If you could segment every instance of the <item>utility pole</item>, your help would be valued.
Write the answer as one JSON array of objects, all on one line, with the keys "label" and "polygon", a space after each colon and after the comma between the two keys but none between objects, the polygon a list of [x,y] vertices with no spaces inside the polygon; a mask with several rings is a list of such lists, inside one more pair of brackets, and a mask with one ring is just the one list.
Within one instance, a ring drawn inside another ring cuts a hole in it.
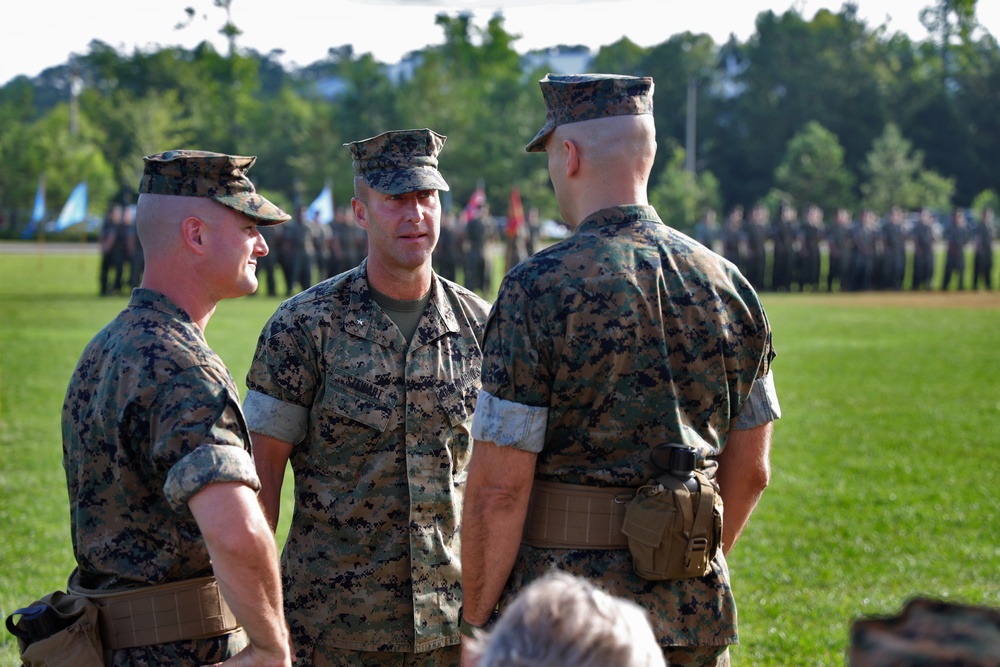
[{"label": "utility pole", "polygon": [[688,78],[687,93],[687,103],[685,157],[685,169],[688,173],[695,174],[696,168],[696,121],[697,87],[696,79],[693,75]]}]

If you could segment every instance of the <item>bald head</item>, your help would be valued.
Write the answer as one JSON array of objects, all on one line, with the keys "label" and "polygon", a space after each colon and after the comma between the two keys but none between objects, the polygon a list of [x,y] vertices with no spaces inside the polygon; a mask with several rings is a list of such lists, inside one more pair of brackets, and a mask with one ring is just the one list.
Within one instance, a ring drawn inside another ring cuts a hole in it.
[{"label": "bald head", "polygon": [[222,205],[208,198],[151,194],[141,194],[138,199],[136,210],[136,230],[146,258],[170,256],[181,246],[181,224],[187,217],[197,217],[207,221],[213,219],[213,213],[218,214],[219,209],[225,209]]},{"label": "bald head", "polygon": [[647,187],[656,149],[655,124],[650,114],[605,117],[557,126],[548,138],[544,148],[549,158],[549,171],[563,218],[570,225],[576,227],[587,215],[604,208],[631,204],[644,205],[648,203]]},{"label": "bald head", "polygon": [[646,176],[652,167],[656,149],[655,126],[652,114],[615,116],[562,125],[553,130],[554,141],[571,140],[576,144],[581,153],[581,157],[592,165],[599,168],[613,165],[617,167],[628,166],[630,172],[640,173],[645,172]]}]

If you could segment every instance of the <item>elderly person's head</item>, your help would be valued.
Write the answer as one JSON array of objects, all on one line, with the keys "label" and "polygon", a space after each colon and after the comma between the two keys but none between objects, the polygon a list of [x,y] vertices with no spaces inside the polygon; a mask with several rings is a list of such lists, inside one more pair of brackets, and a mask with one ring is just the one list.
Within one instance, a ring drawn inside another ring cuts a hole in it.
[{"label": "elderly person's head", "polygon": [[655,638],[644,610],[632,602],[609,595],[585,580],[562,572],[553,572],[527,586],[501,615],[492,632],[479,640],[475,646],[481,656],[479,667],[663,667],[665,663],[662,651]]}]

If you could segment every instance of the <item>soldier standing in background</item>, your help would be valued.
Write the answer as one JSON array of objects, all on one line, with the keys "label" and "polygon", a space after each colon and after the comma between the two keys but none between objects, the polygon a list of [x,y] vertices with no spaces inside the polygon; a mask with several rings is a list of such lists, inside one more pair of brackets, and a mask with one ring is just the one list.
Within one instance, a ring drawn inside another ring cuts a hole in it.
[{"label": "soldier standing in background", "polygon": [[257,273],[258,277],[263,273],[266,292],[268,297],[277,297],[277,292],[276,273],[278,262],[277,258],[278,254],[276,250],[279,246],[279,237],[280,233],[279,229],[273,226],[263,226],[259,228],[261,235],[271,251],[257,260]]},{"label": "soldier standing in background", "polygon": [[439,235],[441,209],[438,191],[449,190],[436,165],[445,137],[426,129],[394,131],[349,144],[355,175],[354,217],[368,232],[368,256],[357,268],[323,282],[283,303],[263,329],[247,379],[246,415],[262,485],[261,500],[273,528],[278,521],[283,477],[289,460],[295,475],[295,508],[282,559],[287,615],[298,660],[308,665],[389,665],[454,666],[459,661],[460,551],[459,522],[467,464],[471,449],[471,420],[480,385],[482,331],[490,306],[474,293],[433,273],[431,257]]},{"label": "soldier standing in background", "polygon": [[849,239],[851,232],[851,221],[850,212],[845,208],[838,208],[834,218],[826,233],[826,240],[828,251],[828,268],[826,280],[827,292],[834,292],[834,282],[838,281],[840,291],[849,291]]},{"label": "soldier standing in background", "polygon": [[743,235],[743,223],[744,211],[742,206],[736,205],[731,209],[721,235],[722,256],[731,262],[741,270],[744,270]]},{"label": "soldier standing in background", "polygon": [[716,251],[715,244],[720,232],[716,212],[713,208],[707,208],[703,214],[701,219],[695,225],[693,238],[710,250]]},{"label": "soldier standing in background", "polygon": [[101,261],[99,273],[100,296],[120,295],[123,284],[123,274],[128,242],[127,237],[127,231],[124,226],[124,206],[119,202],[113,202],[109,207],[103,222],[99,238]]},{"label": "soldier standing in background", "polygon": [[455,214],[451,211],[442,213],[440,235],[434,251],[434,264],[435,270],[442,278],[452,281],[456,281],[458,259],[461,255],[458,233],[456,227],[457,223]]},{"label": "soldier standing in background", "polygon": [[541,231],[540,226],[539,211],[537,207],[531,207],[528,211],[526,221],[528,232],[528,237],[526,243],[526,251],[528,256],[531,256],[541,249]]},{"label": "soldier standing in background", "polygon": [[882,227],[882,237],[883,259],[882,263],[883,279],[883,288],[891,290],[902,290],[906,266],[906,257],[905,240],[906,236],[905,221],[905,214],[902,208],[898,206],[892,206]]},{"label": "soldier standing in background", "polygon": [[974,274],[972,288],[977,290],[981,281],[986,290],[992,290],[993,252],[993,241],[996,235],[993,210],[989,208],[984,208],[981,214],[980,220],[976,228],[974,238]]},{"label": "soldier standing in background", "polygon": [[766,257],[765,241],[769,234],[770,221],[768,207],[759,203],[753,207],[750,219],[745,227],[746,250],[744,274],[756,290],[761,290],[765,289]]},{"label": "soldier standing in background", "polygon": [[878,219],[873,210],[866,208],[861,212],[858,224],[853,228],[851,236],[851,276],[850,283],[852,291],[869,291],[875,287],[874,279],[876,266],[876,237],[878,232],[877,225]]},{"label": "soldier standing in background", "polygon": [[932,214],[928,208],[922,207],[919,213],[918,219],[912,230],[914,248],[913,257],[913,267],[911,285],[911,290],[924,290],[933,288],[931,282],[934,274],[935,260],[934,246],[937,236],[936,223]]},{"label": "soldier standing in background", "polygon": [[964,211],[959,208],[954,208],[950,225],[945,229],[944,238],[946,245],[946,259],[941,288],[942,292],[948,290],[951,283],[953,274],[957,274],[958,281],[957,290],[964,290],[964,283],[966,263],[965,258],[965,252],[969,239],[969,232]]},{"label": "soldier standing in background", "polygon": [[792,275],[795,264],[795,246],[798,230],[797,211],[790,203],[783,202],[780,209],[778,220],[773,224],[771,236],[772,240],[773,254],[771,289],[784,292],[791,291]]},{"label": "soldier standing in background", "polygon": [[799,249],[798,253],[799,263],[798,275],[799,291],[819,291],[821,264],[820,254],[820,242],[824,233],[823,214],[822,209],[815,205],[810,205],[807,209],[805,219],[800,229]]},{"label": "soldier standing in background", "polygon": [[467,246],[465,253],[464,276],[464,287],[485,295],[490,289],[490,265],[488,253],[489,243],[493,237],[493,220],[489,213],[488,204],[483,204],[473,216],[466,223],[463,236]]}]

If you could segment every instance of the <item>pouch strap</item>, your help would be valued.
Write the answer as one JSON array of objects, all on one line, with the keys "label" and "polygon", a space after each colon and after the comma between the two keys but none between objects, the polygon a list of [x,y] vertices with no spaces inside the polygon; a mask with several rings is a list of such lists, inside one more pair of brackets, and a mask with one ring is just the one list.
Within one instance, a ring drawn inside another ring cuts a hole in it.
[{"label": "pouch strap", "polygon": [[620,549],[628,547],[628,538],[621,531],[628,502],[635,496],[635,489],[616,487],[594,487],[546,481],[534,480],[521,543],[536,547],[559,549],[575,548],[594,549]]},{"label": "pouch strap", "polygon": [[238,630],[240,625],[222,595],[214,576],[210,576],[125,591],[97,591],[75,586],[72,577],[69,586],[70,592],[87,597],[100,607],[100,621],[102,641],[105,651],[216,637]]},{"label": "pouch strap", "polygon": [[713,500],[715,489],[704,475],[696,474],[694,478],[698,481],[700,490],[697,509],[693,507],[694,515],[684,510],[692,505],[690,501],[691,492],[684,482],[670,475],[662,475],[657,480],[666,489],[674,493],[680,502],[675,505],[682,518],[684,534],[688,537],[688,544],[685,554],[685,568],[691,567],[691,562],[706,557],[710,558],[711,554],[707,553],[710,545],[709,536],[713,514]]}]

